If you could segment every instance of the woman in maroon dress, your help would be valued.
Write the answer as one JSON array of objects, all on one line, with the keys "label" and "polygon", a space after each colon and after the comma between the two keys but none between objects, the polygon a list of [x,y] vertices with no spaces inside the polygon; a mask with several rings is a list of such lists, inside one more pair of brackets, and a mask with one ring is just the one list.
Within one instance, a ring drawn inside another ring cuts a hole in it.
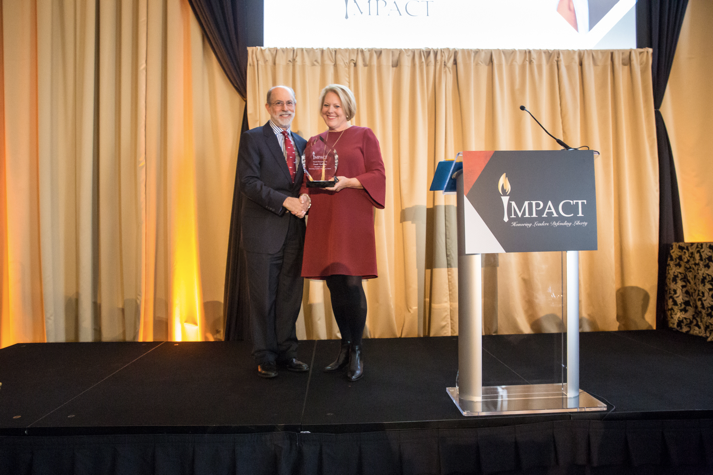
[{"label": "woman in maroon dress", "polygon": [[330,291],[333,312],[342,336],[341,348],[337,359],[324,369],[329,372],[348,367],[347,378],[354,382],[363,376],[362,336],[366,321],[367,306],[361,279],[377,278],[377,271],[374,227],[374,207],[383,209],[385,201],[385,173],[378,140],[369,128],[353,126],[349,123],[357,110],[353,93],[345,86],[334,84],[323,89],[320,97],[321,115],[328,127],[327,131],[309,139],[305,153],[308,157],[314,147],[326,147],[327,154],[338,154],[337,179],[335,186],[327,188],[308,188],[311,202],[304,249],[302,277],[325,280]]}]

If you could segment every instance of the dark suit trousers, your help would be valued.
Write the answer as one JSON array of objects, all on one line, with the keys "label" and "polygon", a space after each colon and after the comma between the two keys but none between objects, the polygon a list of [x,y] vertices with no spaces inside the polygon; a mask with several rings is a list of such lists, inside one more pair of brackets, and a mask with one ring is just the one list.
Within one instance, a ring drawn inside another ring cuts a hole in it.
[{"label": "dark suit trousers", "polygon": [[296,357],[297,343],[295,324],[299,314],[303,292],[303,280],[301,273],[304,236],[300,233],[299,219],[289,214],[290,223],[285,241],[280,251],[274,254],[249,252],[245,252],[247,265],[250,299],[250,320],[253,345],[253,356],[258,364],[272,361],[281,362]]}]

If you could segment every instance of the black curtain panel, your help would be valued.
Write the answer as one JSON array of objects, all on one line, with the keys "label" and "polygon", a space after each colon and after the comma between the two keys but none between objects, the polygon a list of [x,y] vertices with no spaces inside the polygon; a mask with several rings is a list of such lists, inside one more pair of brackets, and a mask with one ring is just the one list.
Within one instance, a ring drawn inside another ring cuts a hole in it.
[{"label": "black curtain panel", "polygon": [[675,52],[687,6],[689,0],[649,0],[650,44],[653,49],[653,60],[652,71],[659,168],[660,199],[658,292],[657,293],[657,329],[668,329],[665,308],[665,287],[667,255],[672,243],[684,241],[679,193],[675,168],[670,142],[660,109],[672,67]]},{"label": "black curtain panel", "polygon": [[[253,9],[247,0],[189,0],[190,5],[224,72],[243,100],[247,101],[247,48],[249,41],[249,24],[253,21],[262,20],[262,15],[251,15]],[[224,290],[224,300],[223,313],[225,320],[225,340],[243,340],[248,334],[248,299],[244,259],[239,247],[241,226],[240,213],[242,198],[239,179],[236,167],[236,174],[229,235]],[[246,105],[242,121],[242,132],[248,130],[247,109]]]},{"label": "black curtain panel", "polygon": [[244,21],[246,9],[243,2],[236,0],[189,0],[192,9],[208,41],[226,75],[233,86],[245,101],[247,97],[247,46],[244,28],[240,23]]}]

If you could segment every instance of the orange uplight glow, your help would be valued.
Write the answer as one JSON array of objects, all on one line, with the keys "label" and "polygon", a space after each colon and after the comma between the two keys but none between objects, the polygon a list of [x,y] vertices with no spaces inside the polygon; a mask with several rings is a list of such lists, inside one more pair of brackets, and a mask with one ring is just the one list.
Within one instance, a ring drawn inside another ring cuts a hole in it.
[{"label": "orange uplight glow", "polygon": [[[2,118],[0,113],[0,140],[3,140],[0,144],[0,180],[0,347],[8,346],[15,343],[14,337],[11,330],[12,320],[10,314],[9,298],[10,294],[8,262],[8,250],[7,246],[8,240],[6,204],[5,172],[4,135],[4,126]],[[2,98],[0,94],[0,105],[2,105]]]},{"label": "orange uplight glow", "polygon": [[177,202],[173,212],[172,227],[172,234],[171,313],[170,335],[174,341],[203,341],[203,326],[202,293],[201,285],[197,234],[195,178],[191,153],[188,157],[184,157],[180,166],[179,177],[176,189],[181,191],[175,194]]},{"label": "orange uplight glow", "polygon": [[[8,261],[8,247],[9,237],[7,225],[6,185],[5,180],[6,175],[5,166],[5,162],[4,121],[0,113],[0,125],[3,127],[0,130],[0,139],[2,139],[0,154],[0,349],[16,343],[15,335],[12,330],[12,321],[10,309],[10,279]],[[0,105],[2,105],[2,98],[0,93]]]},{"label": "orange uplight glow", "polygon": [[[191,94],[182,94],[182,108],[183,147],[176,165],[176,179],[172,194],[175,198],[171,220],[172,252],[170,333],[174,341],[202,341],[204,337],[203,329],[204,325],[197,231],[196,205],[197,201],[195,159],[195,146],[193,138],[193,98]],[[182,11],[184,51],[190,51],[190,8],[187,2],[181,2]],[[187,56],[182,57],[182,84],[186,91],[192,91],[191,61]]]},{"label": "orange uplight glow", "polygon": [[[4,2],[0,1],[0,29],[4,35],[0,33],[0,346],[4,347],[21,342],[46,342],[40,258],[38,170],[38,104],[37,7],[35,2]],[[3,15],[13,19],[5,24]]]},{"label": "orange uplight glow", "polygon": [[[9,307],[9,286],[8,257],[8,250],[7,245],[8,241],[6,192],[5,137],[5,116],[4,93],[5,88],[4,81],[4,69],[3,46],[2,34],[0,36],[0,347],[5,347],[9,339],[4,337],[7,332],[5,329],[7,323],[11,322]],[[0,9],[0,25],[2,21],[2,9]]]},{"label": "orange uplight glow", "polygon": [[683,211],[683,217],[684,237],[686,242],[713,242],[713,209],[710,204],[711,199],[706,199],[707,190],[700,190],[698,199],[694,200],[688,200],[682,203]]}]

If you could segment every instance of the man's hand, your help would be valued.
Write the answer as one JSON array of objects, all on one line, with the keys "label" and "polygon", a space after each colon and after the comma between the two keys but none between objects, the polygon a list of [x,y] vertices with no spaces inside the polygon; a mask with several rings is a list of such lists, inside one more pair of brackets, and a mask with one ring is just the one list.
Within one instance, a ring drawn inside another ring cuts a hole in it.
[{"label": "man's hand", "polygon": [[299,199],[303,206],[303,210],[306,214],[307,213],[311,206],[311,200],[310,196],[306,194],[302,194]]},{"label": "man's hand", "polygon": [[302,201],[302,197],[298,198],[292,197],[287,197],[283,203],[283,207],[284,207],[294,215],[299,218],[303,218],[305,215],[308,208],[308,204]]}]

